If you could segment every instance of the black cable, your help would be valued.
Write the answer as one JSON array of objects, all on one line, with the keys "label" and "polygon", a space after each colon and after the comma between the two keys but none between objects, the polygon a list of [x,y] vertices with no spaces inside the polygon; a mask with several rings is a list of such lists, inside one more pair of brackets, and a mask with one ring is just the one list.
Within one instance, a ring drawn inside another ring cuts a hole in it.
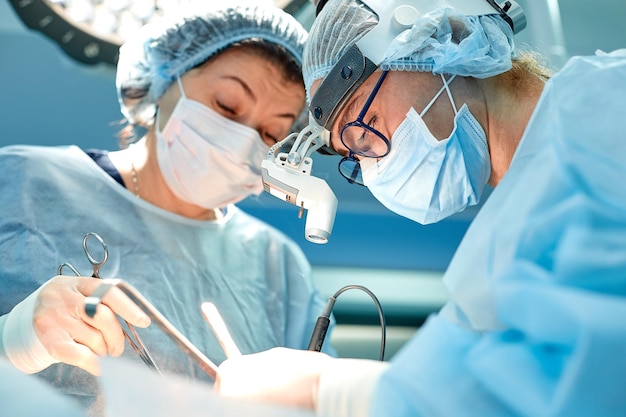
[{"label": "black cable", "polygon": [[318,16],[327,2],[329,0],[319,0],[316,5],[316,14],[315,12],[316,17]]},{"label": "black cable", "polygon": [[348,285],[343,287],[330,297],[322,313],[318,318],[307,350],[316,351],[320,351],[326,335],[330,322],[330,315],[338,296],[350,289],[358,289],[363,291],[371,297],[375,304],[378,310],[381,327],[381,343],[379,359],[380,361],[384,361],[384,357],[386,342],[386,323],[381,304],[375,295],[370,290],[363,286],[359,285]]}]

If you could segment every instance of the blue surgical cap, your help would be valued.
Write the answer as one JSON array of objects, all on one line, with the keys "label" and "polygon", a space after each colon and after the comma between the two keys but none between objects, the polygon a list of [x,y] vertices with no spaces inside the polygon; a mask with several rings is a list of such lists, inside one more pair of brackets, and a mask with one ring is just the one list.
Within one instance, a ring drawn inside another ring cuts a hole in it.
[{"label": "blue surgical cap", "polygon": [[[437,8],[420,16],[411,28],[400,33],[389,45],[379,68],[385,70],[400,70],[452,74],[481,78],[485,78],[505,72],[511,68],[514,53],[513,32],[509,25],[498,15],[467,16],[448,6],[445,0],[439,0]],[[310,89],[313,82],[325,77],[348,49],[366,35],[378,22],[378,16],[359,0],[329,0],[313,24],[304,51],[303,71],[307,97],[310,101]]]},{"label": "blue surgical cap", "polygon": [[300,63],[307,32],[294,17],[271,4],[254,5],[242,2],[223,1],[224,6],[217,6],[208,1],[203,5],[196,3],[193,13],[181,14],[176,18],[145,26],[133,37],[122,45],[118,62],[116,80],[117,91],[122,113],[130,123],[146,127],[153,123],[156,112],[156,104],[158,99],[175,79],[233,44],[248,39],[260,39],[282,46]]}]

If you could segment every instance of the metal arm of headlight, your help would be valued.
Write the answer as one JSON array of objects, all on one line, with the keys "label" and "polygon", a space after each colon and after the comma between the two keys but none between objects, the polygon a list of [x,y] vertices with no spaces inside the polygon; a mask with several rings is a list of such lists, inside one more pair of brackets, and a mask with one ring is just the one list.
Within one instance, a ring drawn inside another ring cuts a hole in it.
[{"label": "metal arm of headlight", "polygon": [[[298,133],[291,134],[271,148],[266,159],[262,161],[262,179],[265,190],[276,197],[300,207],[299,218],[306,209],[305,238],[314,243],[322,244],[328,242],[333,228],[337,205],[337,198],[328,184],[322,179],[311,175],[313,160],[310,155],[321,147],[329,144],[329,132],[315,122],[311,120],[308,126]],[[281,151],[292,142],[289,152]]]}]

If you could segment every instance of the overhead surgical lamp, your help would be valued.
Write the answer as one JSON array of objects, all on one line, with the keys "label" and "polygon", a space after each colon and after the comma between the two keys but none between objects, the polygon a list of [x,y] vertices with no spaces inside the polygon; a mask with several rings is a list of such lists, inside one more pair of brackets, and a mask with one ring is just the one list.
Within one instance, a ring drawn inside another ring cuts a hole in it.
[{"label": "overhead surgical lamp", "polygon": [[[19,17],[27,27],[42,33],[54,41],[71,57],[85,64],[97,64],[102,63],[116,66],[118,58],[119,48],[128,37],[142,26],[157,20],[170,13],[198,2],[206,2],[215,0],[9,0]],[[293,15],[308,0],[274,0],[274,4]]]}]

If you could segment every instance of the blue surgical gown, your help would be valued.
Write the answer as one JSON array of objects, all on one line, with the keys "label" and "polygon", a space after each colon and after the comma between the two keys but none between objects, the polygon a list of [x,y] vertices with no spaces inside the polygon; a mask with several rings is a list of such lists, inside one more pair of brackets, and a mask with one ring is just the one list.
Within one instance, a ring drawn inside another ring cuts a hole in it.
[{"label": "blue surgical gown", "polygon": [[[210,301],[216,305],[242,353],[253,353],[277,346],[306,349],[318,316],[324,308],[325,301],[314,287],[309,263],[298,246],[277,230],[233,206],[229,206],[225,218],[217,221],[200,221],[188,219],[160,209],[138,198],[117,183],[77,147],[52,147],[10,146],[0,150],[0,254],[0,314],[5,314],[56,273],[60,263],[69,262],[85,275],[93,273],[82,248],[83,236],[89,232],[99,233],[109,247],[109,259],[99,272],[103,278],[122,278],[144,295],[165,317],[211,360],[218,364],[226,358],[204,318],[200,309],[201,302]],[[61,392],[78,398],[89,410],[90,415],[100,415],[103,404],[96,378],[81,369],[56,363],[38,374],[56,386]],[[136,329],[142,340],[163,372],[212,382],[155,324],[146,329]],[[142,362],[128,345],[123,355],[129,360]]]},{"label": "blue surgical gown", "polygon": [[75,404],[71,399],[64,397],[43,381],[33,375],[24,374],[15,368],[4,358],[0,358],[0,408],[3,417],[86,417],[85,411],[80,409],[79,405]]},{"label": "blue surgical gown", "polygon": [[574,58],[547,83],[506,175],[474,219],[443,278],[451,297],[441,312],[431,317],[395,357],[388,371],[381,378],[371,405],[371,416],[448,416],[601,417],[626,416],[626,200],[626,55],[616,53]]}]

